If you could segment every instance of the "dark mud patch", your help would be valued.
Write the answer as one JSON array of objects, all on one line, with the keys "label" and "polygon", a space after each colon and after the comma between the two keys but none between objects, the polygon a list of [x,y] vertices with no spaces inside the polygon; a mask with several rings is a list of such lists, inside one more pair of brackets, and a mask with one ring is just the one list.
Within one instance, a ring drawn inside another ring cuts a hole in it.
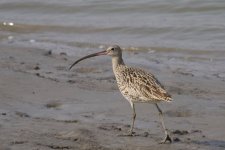
[{"label": "dark mud patch", "polygon": [[53,149],[60,150],[70,149],[74,149],[74,147],[70,146],[61,145],[51,144],[44,144],[38,143],[35,145],[46,147]]},{"label": "dark mud patch", "polygon": [[76,120],[57,120],[57,122],[72,123],[78,123],[80,121]]},{"label": "dark mud patch", "polygon": [[190,133],[186,130],[176,130],[172,132],[173,134],[178,135],[186,135]]},{"label": "dark mud patch", "polygon": [[52,55],[52,51],[50,50],[48,51],[43,52],[43,55],[46,56],[51,56]]},{"label": "dark mud patch", "polygon": [[192,141],[192,144],[194,140],[197,139],[202,139],[206,137],[207,136],[203,135],[201,130],[189,130],[191,131],[183,130],[175,130],[171,132],[171,133],[173,137],[173,141],[176,142],[191,143]]},{"label": "dark mud patch", "polygon": [[32,68],[35,70],[40,70],[40,66],[38,65],[36,65]]},{"label": "dark mud patch", "polygon": [[195,134],[199,134],[203,135],[201,130],[195,129],[197,130],[189,130],[191,131],[185,130],[175,130],[171,132],[173,135],[184,135]]},{"label": "dark mud patch", "polygon": [[55,122],[68,123],[79,123],[79,120],[74,119],[76,120],[59,120],[51,118],[43,118],[35,117],[37,118],[33,118],[39,120],[50,121],[51,123],[51,121]]},{"label": "dark mud patch", "polygon": [[134,132],[135,133],[131,136],[138,137],[147,137],[151,134],[148,132],[138,133],[138,134]]},{"label": "dark mud patch", "polygon": [[181,142],[181,139],[177,137],[174,137],[173,140],[173,142]]},{"label": "dark mud patch", "polygon": [[66,81],[71,84],[77,83],[76,82],[76,80],[72,80],[70,79]]},{"label": "dark mud patch", "polygon": [[9,143],[11,144],[9,145],[16,145],[28,143],[28,141],[14,141]]},{"label": "dark mud patch", "polygon": [[105,124],[100,124],[102,125],[98,126],[98,129],[102,130],[111,131],[123,131],[121,130],[128,131],[130,129],[130,125],[125,124],[113,123],[103,123]]},{"label": "dark mud patch", "polygon": [[112,124],[108,123],[107,124],[103,124],[99,126],[98,125],[98,129],[106,131],[113,131],[118,132],[118,135],[116,136],[123,137],[148,137],[150,135],[149,132],[145,132],[141,133],[140,132],[139,130],[135,128],[135,130],[138,130],[138,133],[134,132],[133,133],[132,135],[129,135],[128,132],[130,128],[130,125],[113,124]]},{"label": "dark mud patch", "polygon": [[58,109],[63,105],[59,102],[55,101],[52,101],[48,102],[46,105],[45,103],[45,107],[49,109],[54,108],[54,109]]},{"label": "dark mud patch", "polygon": [[[60,82],[60,80],[58,78],[48,77],[42,74],[38,73],[34,73],[37,77],[50,80],[56,82]],[[29,72],[28,72],[24,72],[26,73],[33,74]],[[23,72],[22,70],[21,72]]]},{"label": "dark mud patch", "polygon": [[27,113],[16,111],[15,114],[16,115],[22,118],[30,118],[30,114],[29,116]]},{"label": "dark mud patch", "polygon": [[6,116],[7,114],[8,113],[3,113],[5,112],[1,113],[1,115]]},{"label": "dark mud patch", "polygon": [[105,124],[100,126],[99,125],[98,129],[108,131],[113,131],[111,130],[116,131],[122,131],[122,128],[119,126],[112,124]]},{"label": "dark mud patch", "polygon": [[193,141],[191,142],[198,145],[202,145],[211,147],[212,149],[219,148],[224,148],[225,150],[225,141],[223,140],[209,140],[205,141]]}]

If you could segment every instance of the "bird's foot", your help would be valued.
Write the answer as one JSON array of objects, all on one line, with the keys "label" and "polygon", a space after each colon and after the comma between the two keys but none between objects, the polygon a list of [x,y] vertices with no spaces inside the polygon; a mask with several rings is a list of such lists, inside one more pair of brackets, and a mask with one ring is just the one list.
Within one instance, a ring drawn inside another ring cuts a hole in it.
[{"label": "bird's foot", "polygon": [[165,139],[160,142],[159,143],[159,144],[163,144],[167,143],[167,141],[170,143],[172,143],[172,138],[168,135],[170,134],[166,134],[166,137],[164,138]]}]

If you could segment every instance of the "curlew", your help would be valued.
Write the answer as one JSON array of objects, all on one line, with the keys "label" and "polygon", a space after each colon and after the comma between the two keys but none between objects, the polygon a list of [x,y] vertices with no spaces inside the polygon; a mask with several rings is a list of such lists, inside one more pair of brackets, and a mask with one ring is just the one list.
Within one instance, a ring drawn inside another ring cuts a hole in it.
[{"label": "curlew", "polygon": [[172,140],[164,123],[162,110],[160,108],[157,103],[164,101],[167,102],[171,102],[172,100],[171,95],[167,92],[154,75],[143,70],[138,68],[129,67],[125,65],[123,60],[122,57],[122,52],[121,48],[117,45],[115,45],[107,48],[106,50],[92,54],[86,56],[81,58],[72,64],[69,69],[71,69],[74,65],[83,60],[92,57],[103,55],[107,55],[112,57],[112,65],[113,71],[117,81],[118,87],[122,95],[127,99],[130,104],[133,111],[133,113],[132,120],[128,136],[129,135],[133,136],[134,121],[135,123],[136,116],[135,107],[134,103],[150,103],[155,105],[159,113],[160,118],[163,129],[165,133],[165,137],[162,141],[161,143],[172,142]]}]

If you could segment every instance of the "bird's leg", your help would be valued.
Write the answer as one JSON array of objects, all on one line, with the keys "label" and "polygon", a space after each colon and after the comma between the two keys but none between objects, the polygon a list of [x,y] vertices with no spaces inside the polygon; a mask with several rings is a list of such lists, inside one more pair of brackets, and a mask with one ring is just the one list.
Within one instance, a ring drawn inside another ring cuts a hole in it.
[{"label": "bird's leg", "polygon": [[130,129],[128,133],[129,134],[118,135],[121,136],[133,136],[134,134],[133,130],[134,126],[134,124],[136,116],[135,107],[133,102],[130,102],[132,109],[133,114],[132,115],[132,120]]},{"label": "bird's leg", "polygon": [[162,126],[164,130],[166,136],[165,136],[164,140],[159,143],[163,144],[161,143],[166,143],[166,141],[170,141],[168,142],[172,143],[172,140],[168,133],[168,130],[166,128],[164,123],[162,110],[160,108],[156,103],[155,105],[156,107],[159,112],[159,114]]},{"label": "bird's leg", "polygon": [[136,115],[134,103],[131,102],[131,105],[133,112],[132,116],[133,114],[132,118],[131,127],[129,133],[131,135],[133,135],[134,121],[135,123]]}]

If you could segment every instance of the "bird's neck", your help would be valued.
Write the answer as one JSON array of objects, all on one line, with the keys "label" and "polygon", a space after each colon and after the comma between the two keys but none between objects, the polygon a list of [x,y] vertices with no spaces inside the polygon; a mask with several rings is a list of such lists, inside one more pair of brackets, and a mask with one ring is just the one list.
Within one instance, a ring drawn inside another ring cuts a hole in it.
[{"label": "bird's neck", "polygon": [[115,71],[116,70],[118,66],[123,65],[124,65],[124,63],[122,57],[118,57],[114,56],[113,58],[112,56],[112,62],[113,70]]}]

